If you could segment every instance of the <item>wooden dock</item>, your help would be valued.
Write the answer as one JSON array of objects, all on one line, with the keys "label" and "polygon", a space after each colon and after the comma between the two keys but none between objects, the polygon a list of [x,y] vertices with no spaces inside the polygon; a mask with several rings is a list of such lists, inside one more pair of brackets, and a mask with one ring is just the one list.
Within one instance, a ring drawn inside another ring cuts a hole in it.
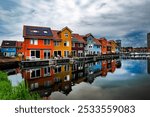
[{"label": "wooden dock", "polygon": [[71,58],[55,59],[42,60],[26,61],[20,61],[16,59],[12,59],[2,58],[0,60],[0,69],[5,69],[19,67],[19,66],[23,68],[36,67],[42,66],[55,65],[71,64],[72,64],[80,62],[88,63],[91,62],[95,62],[100,60],[109,59],[115,59],[119,58],[119,55],[103,55],[99,56],[93,56],[81,57]]}]

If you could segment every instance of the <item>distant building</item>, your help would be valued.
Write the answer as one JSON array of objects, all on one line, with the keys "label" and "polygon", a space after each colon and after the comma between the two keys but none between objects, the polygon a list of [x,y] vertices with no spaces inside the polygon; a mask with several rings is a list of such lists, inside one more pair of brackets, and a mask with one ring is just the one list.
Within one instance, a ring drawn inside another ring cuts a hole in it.
[{"label": "distant building", "polygon": [[147,47],[150,48],[150,33],[148,33],[147,36]]},{"label": "distant building", "polygon": [[117,53],[121,52],[121,40],[116,40],[117,48],[116,46],[116,51]]},{"label": "distant building", "polygon": [[9,57],[16,56],[17,54],[17,41],[5,41],[5,39],[2,43],[1,47],[1,51],[4,56]]}]

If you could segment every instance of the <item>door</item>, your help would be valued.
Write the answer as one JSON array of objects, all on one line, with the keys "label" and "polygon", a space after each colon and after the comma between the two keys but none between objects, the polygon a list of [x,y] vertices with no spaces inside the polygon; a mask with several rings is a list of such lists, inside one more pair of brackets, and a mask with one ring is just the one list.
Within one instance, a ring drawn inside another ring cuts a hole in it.
[{"label": "door", "polygon": [[48,50],[44,50],[44,59],[50,59],[50,51]]}]

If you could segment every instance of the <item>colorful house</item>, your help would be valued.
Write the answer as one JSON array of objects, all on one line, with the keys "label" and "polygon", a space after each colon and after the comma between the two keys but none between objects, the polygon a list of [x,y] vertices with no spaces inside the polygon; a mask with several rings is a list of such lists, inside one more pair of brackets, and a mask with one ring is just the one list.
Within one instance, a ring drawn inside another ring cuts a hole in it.
[{"label": "colorful house", "polygon": [[93,47],[94,51],[94,55],[97,54],[95,55],[100,55],[101,53],[101,44],[98,39],[94,38],[94,49]]},{"label": "colorful house", "polygon": [[53,56],[56,57],[69,57],[71,55],[72,49],[72,41],[71,36],[72,32],[68,27],[64,27],[63,29],[59,31],[60,30],[52,30],[53,37],[54,41],[54,49]]},{"label": "colorful house", "polygon": [[5,39],[2,43],[1,48],[1,52],[2,52],[4,56],[8,57],[12,57],[17,55],[17,41],[5,41]]},{"label": "colorful house", "polygon": [[84,37],[85,42],[86,40],[85,51],[85,55],[96,55],[100,54],[100,49],[101,45],[98,41],[98,40],[94,38],[94,37],[90,32],[88,35],[87,33]]},{"label": "colorful house", "polygon": [[86,54],[84,54],[84,49],[86,42],[83,38],[84,37],[78,34],[72,34],[72,56],[75,57],[82,57]]},{"label": "colorful house", "polygon": [[107,54],[107,39],[105,38],[100,38],[99,41],[101,44],[101,54]]},{"label": "colorful house", "polygon": [[23,35],[24,39],[23,48],[24,57],[27,61],[28,58],[29,60],[36,59],[49,59],[53,54],[54,47],[52,36],[53,38],[53,35],[51,29],[47,27],[31,26],[24,26],[23,29]]},{"label": "colorful house", "polygon": [[110,40],[108,41],[111,46],[111,54],[115,54],[116,52],[117,45],[115,41],[114,40]]}]

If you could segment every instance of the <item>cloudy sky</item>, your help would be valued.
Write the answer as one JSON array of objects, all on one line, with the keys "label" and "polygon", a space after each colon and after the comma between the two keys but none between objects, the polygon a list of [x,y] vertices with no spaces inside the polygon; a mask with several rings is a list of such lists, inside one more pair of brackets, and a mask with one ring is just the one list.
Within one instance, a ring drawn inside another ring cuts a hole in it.
[{"label": "cloudy sky", "polygon": [[149,3],[150,5],[150,0],[0,0],[0,44],[2,40],[23,40],[22,31],[23,25],[30,25],[47,26],[53,29],[60,29],[66,26],[72,29],[74,33],[78,33],[82,34],[91,33],[97,38],[102,37],[106,37],[109,39],[121,39],[124,46],[146,46],[146,35],[150,30],[150,10]]}]

